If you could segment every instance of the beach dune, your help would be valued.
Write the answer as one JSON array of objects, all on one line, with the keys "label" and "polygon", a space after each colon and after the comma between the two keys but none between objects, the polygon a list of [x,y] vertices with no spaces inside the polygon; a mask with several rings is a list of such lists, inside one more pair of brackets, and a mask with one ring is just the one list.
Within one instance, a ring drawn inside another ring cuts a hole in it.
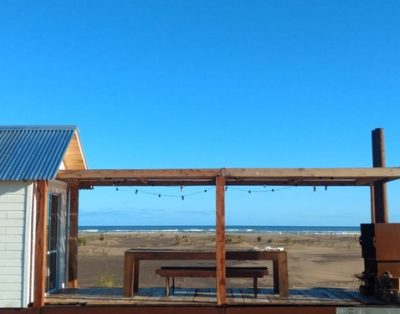
[{"label": "beach dune", "polygon": [[[227,249],[249,249],[271,247],[284,247],[288,253],[289,283],[290,288],[315,287],[337,287],[358,289],[359,281],[353,276],[362,272],[363,268],[363,261],[361,257],[361,249],[358,242],[358,235],[316,234],[301,234],[236,233],[227,235]],[[215,235],[211,233],[192,233],[174,232],[144,233],[106,233],[80,234],[79,243],[78,272],[79,287],[122,287],[124,252],[132,248],[157,248],[213,250],[215,246]],[[142,261],[140,272],[140,287],[164,287],[164,280],[155,274],[155,270],[162,265],[213,265],[213,261],[192,262],[184,261]],[[215,287],[215,279],[211,278],[193,280],[193,278],[182,278],[177,280],[177,286],[192,287]],[[248,279],[236,279],[228,279],[228,287],[241,287],[251,285]],[[246,265],[266,265],[272,273],[272,262],[248,261],[239,263]],[[269,275],[259,281],[260,287],[272,287],[272,276]],[[228,261],[237,264],[240,262]]]}]

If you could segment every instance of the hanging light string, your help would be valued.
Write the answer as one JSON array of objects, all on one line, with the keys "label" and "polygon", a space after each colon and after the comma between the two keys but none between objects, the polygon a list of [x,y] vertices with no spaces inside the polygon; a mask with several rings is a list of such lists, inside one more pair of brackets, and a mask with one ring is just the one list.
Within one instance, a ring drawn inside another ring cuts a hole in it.
[{"label": "hanging light string", "polygon": [[[134,194],[139,194],[139,193],[158,197],[179,198],[183,200],[188,197],[206,193],[211,190],[215,190],[215,187],[211,187],[189,193],[184,193],[183,185],[180,188],[180,194],[176,194],[156,192],[147,191],[142,189],[134,188]],[[255,193],[266,193],[277,192],[298,187],[296,186],[289,186],[274,188],[266,188],[266,186],[262,189],[247,189],[235,186],[225,186],[225,190],[226,192],[230,190],[242,192],[250,194]],[[119,185],[114,185],[116,191],[119,191]],[[316,186],[313,186],[313,191],[316,192]],[[327,191],[327,186],[325,186],[325,191]]]},{"label": "hanging light string", "polygon": [[248,194],[255,193],[264,193],[275,192],[290,189],[295,187],[297,186],[290,186],[278,188],[268,188],[267,190],[265,185],[264,188],[265,189],[246,189],[237,187],[227,186],[225,187],[225,191],[232,190],[240,191],[243,192],[247,192]]},{"label": "hanging light string", "polygon": [[[159,197],[180,198],[183,200],[188,197],[189,197],[201,194],[206,193],[211,190],[215,190],[215,187],[210,187],[210,188],[199,190],[201,191],[195,191],[191,193],[179,194],[175,194],[156,192],[152,192],[136,188],[134,189],[134,193],[137,194],[141,193],[143,194],[155,196]],[[246,189],[237,187],[227,186],[226,185],[225,190],[225,191],[234,190],[234,191],[245,192],[249,194],[254,193],[262,193],[277,192],[293,188],[296,186],[289,186],[285,187],[277,188],[266,189],[265,186],[263,190],[257,189]],[[181,193],[183,193],[183,187],[180,188]]]},{"label": "hanging light string", "polygon": [[[205,193],[214,188],[209,188],[207,189],[203,189],[199,191],[195,191],[191,193],[181,194],[167,194],[156,192],[151,192],[140,189],[134,189],[134,193],[136,194],[141,193],[143,194],[156,196],[160,198],[163,197],[176,198],[180,198],[183,200],[188,197],[189,197]],[[183,193],[183,187],[181,187],[181,193]]]}]

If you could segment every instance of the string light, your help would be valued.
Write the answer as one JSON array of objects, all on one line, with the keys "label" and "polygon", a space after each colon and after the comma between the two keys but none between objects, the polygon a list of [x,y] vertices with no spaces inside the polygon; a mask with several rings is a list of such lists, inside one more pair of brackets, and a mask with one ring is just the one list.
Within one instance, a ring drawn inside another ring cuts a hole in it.
[{"label": "string light", "polygon": [[247,194],[258,193],[263,193],[274,192],[289,189],[296,187],[294,186],[289,186],[280,188],[276,188],[266,189],[265,188],[261,190],[254,189],[250,189],[250,190],[231,186],[230,189],[233,190],[244,192],[249,193]]},{"label": "string light", "polygon": [[[140,189],[136,188],[134,190],[135,195],[142,194],[153,195],[159,198],[163,197],[176,198],[180,198],[181,200],[185,200],[185,198],[201,194],[206,193],[211,189],[215,189],[215,187],[210,187],[210,188],[192,192],[193,193],[180,194],[183,193],[183,186],[180,186],[180,192],[179,194],[166,194],[158,192],[153,192]],[[246,189],[238,187],[233,186],[229,186],[229,189],[247,193],[248,194],[257,193],[261,193],[274,192],[288,189],[293,188],[298,186],[288,186],[280,188],[274,188],[266,189],[265,184],[262,189]],[[114,184],[116,191],[119,191],[119,187]],[[228,186],[225,186],[224,190],[228,192]],[[314,193],[316,190],[316,186],[314,186],[313,189]],[[325,186],[325,190],[327,190],[327,186]]]},{"label": "string light", "polygon": [[135,194],[139,194],[140,193],[150,195],[158,196],[159,198],[164,197],[176,198],[180,198],[183,200],[186,198],[184,197],[188,197],[204,193],[208,192],[209,189],[204,189],[200,191],[196,191],[191,193],[183,194],[165,194],[158,192],[152,192],[144,190],[139,189],[135,189]]}]

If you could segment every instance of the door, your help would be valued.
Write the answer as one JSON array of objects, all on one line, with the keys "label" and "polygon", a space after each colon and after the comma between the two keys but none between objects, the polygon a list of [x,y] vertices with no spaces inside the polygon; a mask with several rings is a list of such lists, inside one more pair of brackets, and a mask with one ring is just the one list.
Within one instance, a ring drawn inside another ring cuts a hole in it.
[{"label": "door", "polygon": [[47,261],[46,284],[46,292],[57,288],[57,281],[59,252],[58,247],[59,231],[60,225],[61,203],[61,194],[49,194],[48,212],[47,219]]}]

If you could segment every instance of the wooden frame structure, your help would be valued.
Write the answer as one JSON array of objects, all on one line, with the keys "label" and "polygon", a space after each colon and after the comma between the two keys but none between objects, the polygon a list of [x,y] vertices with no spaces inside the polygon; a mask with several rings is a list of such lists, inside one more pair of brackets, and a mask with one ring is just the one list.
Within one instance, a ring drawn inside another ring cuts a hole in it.
[{"label": "wooden frame structure", "polygon": [[[285,169],[269,168],[232,168],[210,169],[176,169],[142,170],[133,169],[127,170],[96,170],[74,171],[61,171],[57,177],[58,180],[66,181],[82,189],[89,188],[93,186],[179,186],[202,185],[216,185],[216,262],[217,272],[216,276],[217,288],[217,303],[221,305],[226,304],[225,243],[225,186],[232,185],[269,185],[300,186],[362,186],[373,187],[379,184],[384,184],[393,180],[400,179],[400,168],[389,168],[377,167],[375,168],[320,168],[316,169],[304,168]],[[385,207],[375,205],[375,217],[384,216]],[[374,188],[375,199],[384,198],[380,195],[382,190]],[[70,273],[70,282],[77,282],[74,273]],[[76,256],[70,256],[70,261],[76,261]],[[75,250],[70,250],[70,254],[76,254]],[[70,269],[76,269],[76,266],[70,265]],[[72,234],[69,239],[78,237]],[[73,232],[77,230],[74,225]]]},{"label": "wooden frame structure", "polygon": [[[56,179],[69,183],[70,199],[69,269],[69,287],[77,287],[77,246],[79,189],[89,189],[95,186],[203,186],[216,185],[216,271],[217,305],[226,305],[226,288],[225,257],[226,253],[225,242],[225,187],[238,185],[251,186],[263,185],[282,186],[363,186],[371,188],[371,221],[387,223],[386,183],[391,181],[400,179],[400,168],[394,167],[389,168],[385,167],[383,136],[383,129],[375,129],[373,133],[373,168],[229,168],[207,169],[171,169],[145,170],[141,169],[105,170],[60,170]],[[46,212],[46,192],[46,182],[39,182],[38,186],[41,196],[38,197],[38,204],[36,234],[35,300],[34,305],[38,309],[44,305],[44,282],[45,274],[44,269],[45,259],[43,247],[45,247],[46,231],[44,224]],[[331,310],[320,309],[318,313],[331,313]],[[291,310],[282,310],[282,314],[292,312]],[[229,311],[235,313],[234,308]],[[219,309],[215,309],[216,314]]]}]

